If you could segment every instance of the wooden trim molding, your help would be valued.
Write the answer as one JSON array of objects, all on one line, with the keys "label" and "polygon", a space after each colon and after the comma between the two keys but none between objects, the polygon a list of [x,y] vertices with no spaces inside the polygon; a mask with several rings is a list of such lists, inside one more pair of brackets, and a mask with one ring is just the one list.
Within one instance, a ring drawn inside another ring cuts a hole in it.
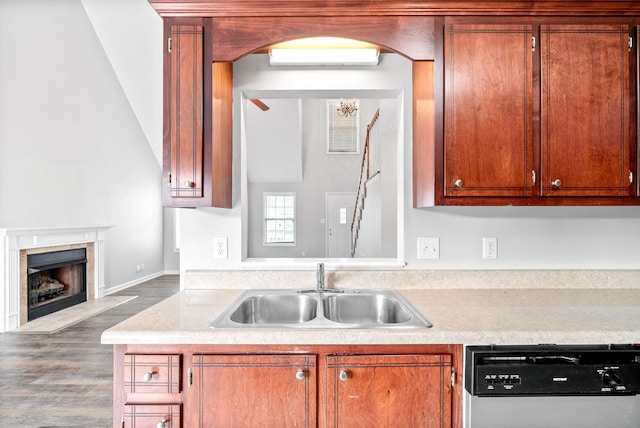
[{"label": "wooden trim molding", "polygon": [[275,43],[306,37],[331,36],[350,38],[368,42],[390,49],[412,60],[424,60],[433,59],[435,50],[434,39],[435,23],[433,17],[417,16],[402,16],[388,17],[374,16],[365,18],[350,16],[335,16],[319,22],[317,18],[305,17],[284,20],[279,17],[265,17],[261,18],[251,17],[231,17],[212,21],[213,38],[213,61],[234,61],[245,55]]},{"label": "wooden trim molding", "polygon": [[435,206],[435,171],[433,167],[425,167],[425,165],[435,165],[435,91],[434,76],[435,66],[433,61],[414,61],[413,66],[413,151],[412,159],[413,163],[413,198],[414,208]]},{"label": "wooden trim molding", "polygon": [[629,16],[640,15],[640,1],[596,0],[592,1],[558,0],[517,1],[499,0],[490,1],[474,0],[461,1],[439,0],[428,1],[392,0],[273,0],[266,1],[250,0],[228,1],[224,0],[148,0],[154,8],[162,17],[194,16],[207,17],[262,17],[347,16],[455,15],[528,16],[534,15],[545,16],[573,15],[590,16]]}]

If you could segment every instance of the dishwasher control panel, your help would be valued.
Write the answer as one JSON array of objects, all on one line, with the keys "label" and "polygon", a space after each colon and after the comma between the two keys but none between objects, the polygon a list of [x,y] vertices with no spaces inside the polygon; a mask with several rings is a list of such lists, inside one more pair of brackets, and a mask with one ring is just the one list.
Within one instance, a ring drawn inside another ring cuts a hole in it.
[{"label": "dishwasher control panel", "polygon": [[467,346],[466,351],[465,387],[470,394],[480,396],[549,395],[634,395],[640,393],[640,347],[633,345],[559,345],[503,346]]}]

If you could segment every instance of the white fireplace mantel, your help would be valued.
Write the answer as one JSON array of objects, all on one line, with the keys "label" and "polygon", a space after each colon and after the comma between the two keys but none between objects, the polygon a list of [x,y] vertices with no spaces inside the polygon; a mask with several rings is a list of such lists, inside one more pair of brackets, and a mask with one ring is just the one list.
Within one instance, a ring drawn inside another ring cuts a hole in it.
[{"label": "white fireplace mantel", "polygon": [[111,226],[93,226],[89,227],[26,228],[0,228],[0,278],[2,285],[0,296],[0,333],[16,329],[20,324],[20,254],[21,250],[74,244],[93,243],[94,251],[94,282],[94,287],[92,295],[96,298],[104,297],[104,244],[106,232]]}]

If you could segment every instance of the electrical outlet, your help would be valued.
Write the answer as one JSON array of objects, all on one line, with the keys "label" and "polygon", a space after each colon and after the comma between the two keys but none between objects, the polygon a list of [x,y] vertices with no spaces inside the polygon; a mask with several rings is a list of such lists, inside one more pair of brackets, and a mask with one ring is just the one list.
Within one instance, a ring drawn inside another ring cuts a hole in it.
[{"label": "electrical outlet", "polygon": [[483,238],[482,242],[483,244],[483,259],[497,259],[497,238],[493,237],[491,238]]},{"label": "electrical outlet", "polygon": [[432,238],[419,237],[417,240],[417,259],[439,259],[439,238]]},{"label": "electrical outlet", "polygon": [[227,238],[225,237],[222,237],[218,238],[214,238],[214,258],[221,259],[226,259],[227,257]]}]

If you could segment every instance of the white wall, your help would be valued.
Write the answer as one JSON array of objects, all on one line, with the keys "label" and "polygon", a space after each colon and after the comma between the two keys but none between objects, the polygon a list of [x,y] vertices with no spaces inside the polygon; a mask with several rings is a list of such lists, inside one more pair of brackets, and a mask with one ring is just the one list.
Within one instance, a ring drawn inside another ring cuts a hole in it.
[{"label": "white wall", "polygon": [[[411,66],[405,59],[383,59],[379,69],[387,88],[399,88],[404,92],[403,185],[404,228],[403,247],[408,269],[640,269],[640,207],[441,207],[425,209],[412,209],[411,116]],[[239,138],[236,134],[234,144],[235,190],[235,207],[231,210],[199,209],[186,212],[183,218],[184,243],[181,255],[181,270],[242,268],[241,233],[239,183],[240,177]],[[353,72],[345,71],[340,78],[332,72],[316,72],[315,78],[308,79],[313,87],[334,82],[343,87],[362,87],[367,84],[361,72],[358,82],[352,80]],[[416,258],[416,237],[440,237],[440,260],[420,260]],[[236,67],[234,77],[237,101],[239,89],[260,85],[260,78],[251,70],[240,70]],[[308,71],[297,73],[287,69],[271,80],[271,87],[284,87],[288,83],[305,81]],[[228,236],[229,260],[213,260],[213,237]],[[496,237],[498,241],[498,260],[482,260],[482,237]],[[255,64],[251,66],[262,71],[260,64]],[[240,125],[236,124],[234,134],[238,133]],[[389,71],[391,64],[396,71]]]},{"label": "white wall", "polygon": [[[107,290],[137,281],[146,276],[163,272],[163,212],[160,195],[161,169],[152,147],[161,145],[161,141],[149,141],[147,135],[161,136],[161,116],[146,122],[151,131],[145,133],[80,0],[0,0],[0,228],[112,225],[107,234],[105,283]],[[135,12],[141,27],[150,28],[143,21],[160,31],[155,36],[158,45],[120,44],[119,50],[136,49],[143,58],[161,58],[162,41],[161,22],[157,14]],[[154,82],[162,72],[156,59],[126,65]],[[129,32],[132,21],[123,22],[104,16],[101,32],[106,36]],[[145,270],[137,274],[135,266],[144,263]],[[161,86],[153,88],[155,99],[162,91]],[[154,107],[139,107],[145,111],[159,111]],[[145,0],[136,0],[139,5],[148,4]]]},{"label": "white wall", "polygon": [[107,57],[125,93],[138,122],[159,164],[162,164],[162,74],[163,60],[162,56],[163,44],[162,19],[151,6],[147,0],[81,0]]}]

